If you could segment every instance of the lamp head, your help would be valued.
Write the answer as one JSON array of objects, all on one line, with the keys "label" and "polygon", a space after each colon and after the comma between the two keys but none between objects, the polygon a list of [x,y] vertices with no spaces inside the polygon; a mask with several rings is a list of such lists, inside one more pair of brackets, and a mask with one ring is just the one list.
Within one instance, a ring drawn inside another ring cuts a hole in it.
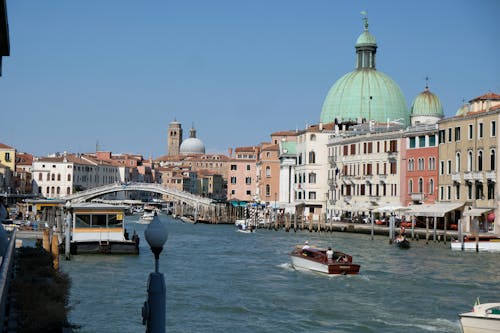
[{"label": "lamp head", "polygon": [[164,244],[167,240],[168,234],[167,230],[164,224],[160,221],[159,217],[155,215],[153,219],[144,232],[145,237],[152,250],[158,248],[162,249]]}]

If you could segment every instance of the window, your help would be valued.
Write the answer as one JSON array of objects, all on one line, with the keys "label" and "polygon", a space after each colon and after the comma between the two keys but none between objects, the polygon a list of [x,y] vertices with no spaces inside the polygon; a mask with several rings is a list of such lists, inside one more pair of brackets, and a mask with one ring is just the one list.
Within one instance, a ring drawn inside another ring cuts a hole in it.
[{"label": "window", "polygon": [[440,161],[440,169],[439,171],[440,175],[444,175],[445,164],[444,161]]},{"label": "window", "polygon": [[414,180],[410,179],[408,185],[408,194],[414,193],[413,192],[413,181]]},{"label": "window", "polygon": [[430,137],[429,135],[429,147],[433,147],[436,146],[436,139],[435,135],[431,135]]},{"label": "window", "polygon": [[484,199],[483,188],[483,184],[481,183],[476,183],[476,200]]},{"label": "window", "polygon": [[61,181],[61,174],[58,174],[57,176],[57,180],[60,181]]},{"label": "window", "polygon": [[452,142],[452,128],[448,128],[448,142]]},{"label": "window", "polygon": [[310,137],[310,141],[316,141],[316,135],[315,134],[311,134]]},{"label": "window", "polygon": [[231,184],[236,184],[237,182],[237,178],[235,177],[231,177]]},{"label": "window", "polygon": [[270,196],[270,185],[268,184],[266,184],[266,188],[265,186],[266,191],[265,195],[268,196]]},{"label": "window", "polygon": [[451,160],[448,160],[447,163],[447,173],[448,175],[451,174],[452,170],[452,164]]},{"label": "window", "polygon": [[397,172],[397,166],[396,162],[391,162],[390,165],[390,173],[392,174],[396,174]]},{"label": "window", "polygon": [[461,155],[460,152],[457,152],[456,155],[455,168],[455,172],[459,173],[460,171],[460,159]]},{"label": "window", "polygon": [[355,155],[356,153],[356,146],[355,144],[351,144],[350,147],[350,155]]},{"label": "window", "polygon": [[418,185],[418,193],[423,193],[423,178],[419,178]]},{"label": "window", "polygon": [[419,170],[423,170],[425,169],[424,162],[424,158],[419,158],[418,161],[418,168]]},{"label": "window", "polygon": [[414,159],[409,159],[408,162],[408,171],[413,171],[414,169]]},{"label": "window", "polygon": [[483,138],[483,123],[479,123],[478,134],[478,138],[481,138],[479,139]]},{"label": "window", "polygon": [[251,165],[249,164],[246,165],[246,170],[249,171],[251,170]]},{"label": "window", "polygon": [[419,146],[420,148],[425,147],[425,136],[419,136]]},{"label": "window", "polygon": [[390,152],[397,152],[397,141],[395,140],[391,140],[390,143]]},{"label": "window", "polygon": [[445,143],[446,142],[445,137],[445,130],[439,130],[438,134],[439,136],[439,144]]},{"label": "window", "polygon": [[451,186],[447,186],[447,199],[450,200],[451,200]]},{"label": "window", "polygon": [[249,185],[252,183],[251,177],[247,177],[245,178],[245,182],[248,186]]},{"label": "window", "polygon": [[70,195],[71,194],[70,191],[70,187],[67,187],[66,190],[66,195]]},{"label": "window", "polygon": [[455,141],[460,141],[460,127],[455,127]]},{"label": "window", "polygon": [[50,173],[47,173],[47,175],[46,180],[49,181],[50,181]]},{"label": "window", "polygon": [[247,190],[246,193],[246,195],[250,196],[251,195],[251,191],[249,190]]},{"label": "window", "polygon": [[309,199],[311,200],[315,200],[316,198],[316,192],[309,192]]},{"label": "window", "polygon": [[496,170],[496,153],[495,149],[491,149],[490,152],[490,170],[492,171]]},{"label": "window", "polygon": [[410,137],[409,140],[409,148],[415,148],[416,146],[416,138],[414,137]]},{"label": "window", "polygon": [[470,172],[472,171],[473,156],[472,151],[469,150],[468,152],[467,165],[467,171]]},{"label": "window", "polygon": [[315,162],[315,153],[316,152],[313,151],[309,152],[309,162],[310,164],[314,164]]},{"label": "window", "polygon": [[468,200],[472,200],[472,183],[467,183],[467,196]]},{"label": "window", "polygon": [[6,162],[10,162],[11,159],[10,154],[11,153],[7,152],[5,154],[5,160]]},{"label": "window", "polygon": [[233,164],[231,164],[230,169],[230,170],[234,171],[237,170],[237,165]]},{"label": "window", "polygon": [[55,181],[55,174],[53,174],[51,175],[52,181]]},{"label": "window", "polygon": [[473,139],[473,125],[471,124],[469,125],[468,126],[468,139],[471,140]]},{"label": "window", "polygon": [[496,121],[491,121],[491,137],[495,137],[496,135]]},{"label": "window", "polygon": [[431,177],[431,179],[429,179],[429,186],[428,193],[430,194],[434,194],[434,181]]},{"label": "window", "polygon": [[495,183],[491,182],[488,182],[487,185],[487,196],[488,200],[495,199]]},{"label": "window", "polygon": [[436,168],[436,161],[435,157],[429,157],[429,170],[435,170]]},{"label": "window", "polygon": [[316,183],[316,174],[314,173],[310,173],[309,176],[309,183],[313,183],[312,184]]},{"label": "window", "polygon": [[442,186],[440,186],[440,200],[444,200],[444,187]]},{"label": "window", "polygon": [[267,165],[265,170],[266,174],[266,177],[271,177],[271,168],[268,166]]},{"label": "window", "polygon": [[41,181],[42,181],[42,173],[39,173],[39,175],[38,180]]},{"label": "window", "polygon": [[455,184],[455,188],[456,200],[459,200],[460,198],[460,186],[458,183],[456,186]]},{"label": "window", "polygon": [[67,181],[71,181],[71,174],[68,174],[67,177]]},{"label": "window", "polygon": [[484,151],[480,150],[478,152],[478,160],[477,171],[482,171],[483,169],[483,152]]}]

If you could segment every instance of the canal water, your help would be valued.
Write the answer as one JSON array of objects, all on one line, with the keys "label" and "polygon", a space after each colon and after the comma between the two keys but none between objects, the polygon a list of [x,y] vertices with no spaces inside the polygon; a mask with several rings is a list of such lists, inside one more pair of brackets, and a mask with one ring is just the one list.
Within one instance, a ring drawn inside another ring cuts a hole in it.
[{"label": "canal water", "polygon": [[[500,254],[451,252],[449,244],[414,241],[410,250],[402,250],[388,244],[387,237],[377,236],[372,241],[370,235],[343,233],[290,232],[259,229],[255,234],[238,233],[231,225],[188,224],[161,215],[170,234],[160,260],[160,269],[165,275],[167,293],[166,332],[173,332],[405,332],[461,332],[457,313],[469,311],[478,296],[483,303],[500,301]],[[141,237],[140,256],[76,255],[69,261],[61,261],[62,269],[70,275],[72,282],[70,301],[70,323],[81,326],[78,332],[144,332],[146,327],[142,325],[141,309],[146,297],[148,273],[155,269],[153,256],[143,236],[145,225],[137,224],[137,216],[127,219],[127,228],[131,231],[135,229]],[[318,246],[329,246],[352,255],[361,266],[360,274],[351,276],[332,276],[293,270],[288,255],[294,245],[305,241]]]}]

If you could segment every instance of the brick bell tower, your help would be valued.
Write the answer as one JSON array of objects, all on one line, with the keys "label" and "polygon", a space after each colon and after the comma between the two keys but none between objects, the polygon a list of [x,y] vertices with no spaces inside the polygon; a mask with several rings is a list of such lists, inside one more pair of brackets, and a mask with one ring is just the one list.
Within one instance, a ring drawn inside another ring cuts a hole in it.
[{"label": "brick bell tower", "polygon": [[182,137],[183,135],[182,128],[181,124],[174,119],[174,121],[169,124],[168,131],[168,137],[167,141],[168,156],[175,156],[179,154],[180,146],[182,142]]}]

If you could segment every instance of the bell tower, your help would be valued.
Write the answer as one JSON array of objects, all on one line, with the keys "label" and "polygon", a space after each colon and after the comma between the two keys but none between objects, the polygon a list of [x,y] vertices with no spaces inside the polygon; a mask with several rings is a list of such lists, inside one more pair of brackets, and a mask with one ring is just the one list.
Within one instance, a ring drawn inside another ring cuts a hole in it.
[{"label": "bell tower", "polygon": [[168,131],[167,147],[168,151],[168,156],[175,156],[179,154],[180,147],[182,140],[183,133],[181,124],[174,119],[174,121],[169,124]]}]

